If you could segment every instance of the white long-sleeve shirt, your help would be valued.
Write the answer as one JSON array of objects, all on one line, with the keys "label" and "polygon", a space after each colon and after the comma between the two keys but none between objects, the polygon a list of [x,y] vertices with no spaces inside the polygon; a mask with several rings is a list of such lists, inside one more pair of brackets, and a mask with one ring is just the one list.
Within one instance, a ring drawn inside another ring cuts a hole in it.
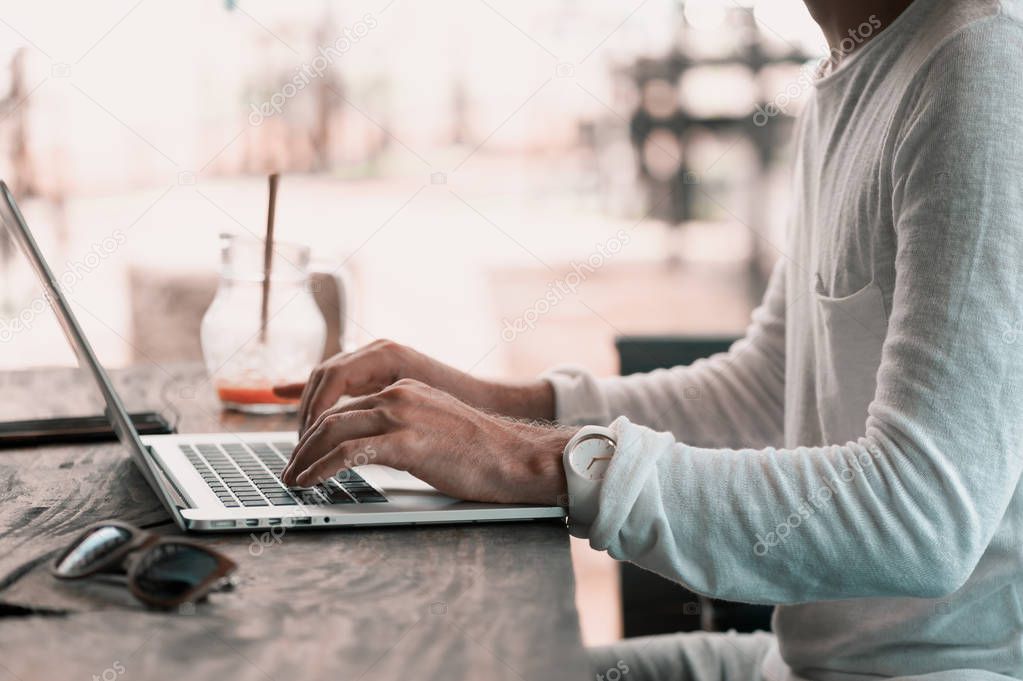
[{"label": "white long-sleeve shirt", "polygon": [[[844,681],[968,668],[1023,678],[1023,381],[1023,7],[1020,2],[916,0],[897,20],[848,58],[834,73],[819,80],[797,126],[793,216],[781,257],[747,334],[730,351],[693,365],[623,378],[596,379],[585,371],[565,367],[549,373],[561,422],[611,424],[620,440],[593,518],[573,518],[575,530],[595,547],[669,577],[703,594],[736,601],[776,604],[774,624],[778,648],[764,664],[767,677]],[[979,672],[953,678],[1001,678]]]}]

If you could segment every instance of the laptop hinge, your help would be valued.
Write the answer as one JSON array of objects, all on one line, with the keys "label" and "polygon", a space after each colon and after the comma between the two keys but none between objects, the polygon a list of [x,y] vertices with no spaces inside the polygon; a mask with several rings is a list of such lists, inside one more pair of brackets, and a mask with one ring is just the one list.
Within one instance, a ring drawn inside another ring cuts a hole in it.
[{"label": "laptop hinge", "polygon": [[151,460],[156,464],[155,469],[160,479],[161,486],[170,496],[173,503],[179,510],[192,508],[192,505],[187,502],[184,495],[174,483],[171,477],[167,475],[158,457],[150,446],[146,446],[147,451]]}]

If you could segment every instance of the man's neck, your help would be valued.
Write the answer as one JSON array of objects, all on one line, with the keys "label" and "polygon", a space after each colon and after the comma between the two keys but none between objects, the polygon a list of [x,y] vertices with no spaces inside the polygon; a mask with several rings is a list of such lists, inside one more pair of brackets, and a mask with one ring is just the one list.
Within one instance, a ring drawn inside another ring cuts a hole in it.
[{"label": "man's neck", "polygon": [[833,51],[840,50],[847,55],[850,50],[842,49],[850,45],[848,41],[843,45],[842,41],[849,36],[851,30],[861,35],[865,32],[857,30],[863,23],[872,26],[872,31],[856,42],[854,50],[859,48],[891,23],[911,4],[913,0],[862,0],[853,4],[845,0],[804,0],[811,15],[823,31],[830,47]]}]

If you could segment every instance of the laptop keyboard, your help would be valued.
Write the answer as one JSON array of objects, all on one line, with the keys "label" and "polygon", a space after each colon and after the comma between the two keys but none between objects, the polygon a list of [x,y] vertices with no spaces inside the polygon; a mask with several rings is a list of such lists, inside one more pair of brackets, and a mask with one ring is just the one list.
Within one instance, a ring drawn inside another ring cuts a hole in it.
[{"label": "laptop keyboard", "polygon": [[279,480],[294,445],[285,442],[265,443],[239,443],[179,445],[180,449],[224,505],[229,508],[250,507],[373,503],[387,502],[386,497],[351,469],[347,469],[313,487],[305,489],[290,489]]}]

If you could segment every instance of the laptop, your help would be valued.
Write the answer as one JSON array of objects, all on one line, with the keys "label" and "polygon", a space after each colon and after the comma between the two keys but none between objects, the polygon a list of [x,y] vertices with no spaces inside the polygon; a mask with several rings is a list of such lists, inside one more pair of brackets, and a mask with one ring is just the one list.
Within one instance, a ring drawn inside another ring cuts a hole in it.
[{"label": "laptop", "polygon": [[180,434],[139,436],[105,369],[99,363],[53,273],[48,266],[5,182],[0,181],[0,219],[26,254],[40,280],[46,296],[81,366],[95,381],[106,404],[106,414],[118,438],[181,529],[199,532],[251,531],[260,528],[321,528],[343,526],[399,525],[530,520],[565,517],[561,507],[469,502],[448,497],[407,473],[373,463],[347,469],[313,488],[287,488],[279,477],[298,439],[295,432]]}]

